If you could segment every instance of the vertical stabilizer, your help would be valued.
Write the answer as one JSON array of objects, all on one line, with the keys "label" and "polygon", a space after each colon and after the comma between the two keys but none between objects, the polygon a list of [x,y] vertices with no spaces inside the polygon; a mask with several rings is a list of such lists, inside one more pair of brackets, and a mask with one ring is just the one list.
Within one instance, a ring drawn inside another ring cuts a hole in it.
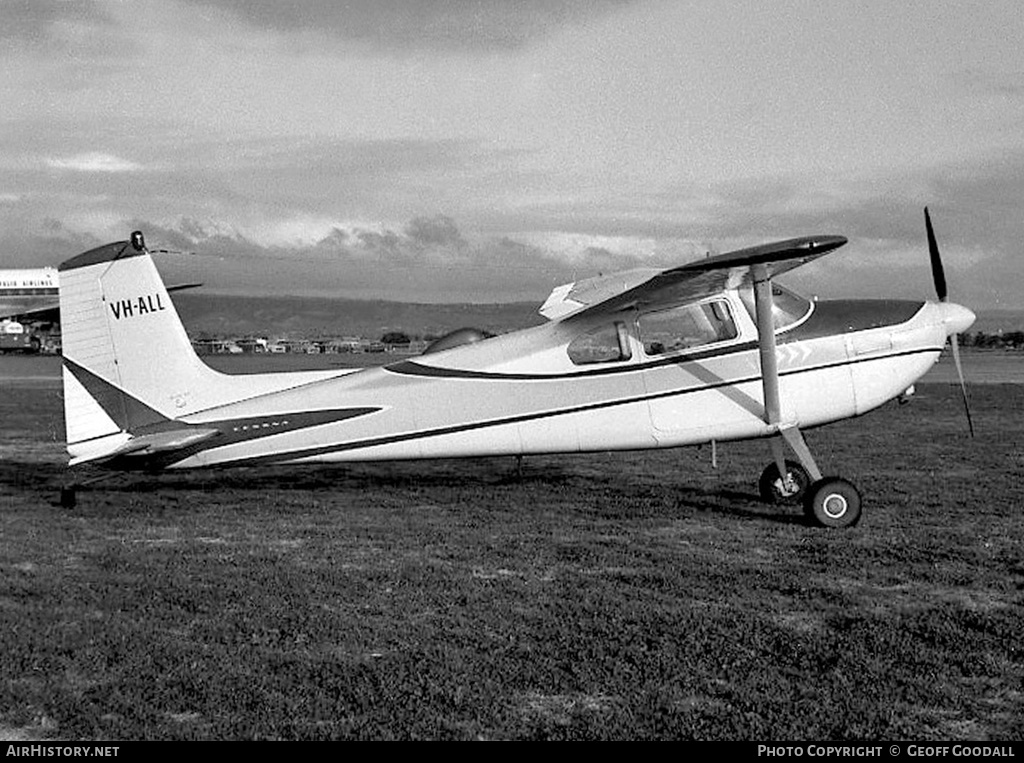
[{"label": "vertical stabilizer", "polygon": [[209,369],[196,355],[175,308],[139,233],[134,233],[131,241],[106,245],[72,258],[60,265],[60,295],[67,443],[72,455],[76,445],[117,436],[153,422],[155,417],[175,418],[197,410],[203,404],[204,391],[223,387],[223,376]]}]

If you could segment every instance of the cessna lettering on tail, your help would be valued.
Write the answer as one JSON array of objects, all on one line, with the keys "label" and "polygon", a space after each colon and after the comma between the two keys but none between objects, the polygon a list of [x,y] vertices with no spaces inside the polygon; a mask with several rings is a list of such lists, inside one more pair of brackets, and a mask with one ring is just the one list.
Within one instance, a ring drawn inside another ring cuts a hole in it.
[{"label": "cessna lettering on tail", "polygon": [[160,292],[141,296],[134,300],[121,300],[110,303],[110,308],[116,320],[158,311],[162,311],[166,309],[162,301]]}]

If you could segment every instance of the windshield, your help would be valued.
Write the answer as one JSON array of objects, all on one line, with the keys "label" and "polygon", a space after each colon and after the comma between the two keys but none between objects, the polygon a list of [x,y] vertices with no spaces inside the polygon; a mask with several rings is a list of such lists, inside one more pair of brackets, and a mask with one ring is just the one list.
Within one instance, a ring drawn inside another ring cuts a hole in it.
[{"label": "windshield", "polygon": [[[776,332],[786,329],[803,320],[813,308],[813,304],[807,299],[791,291],[778,283],[772,282],[774,328]],[[740,296],[752,319],[756,322],[756,311],[752,286],[740,291]]]}]

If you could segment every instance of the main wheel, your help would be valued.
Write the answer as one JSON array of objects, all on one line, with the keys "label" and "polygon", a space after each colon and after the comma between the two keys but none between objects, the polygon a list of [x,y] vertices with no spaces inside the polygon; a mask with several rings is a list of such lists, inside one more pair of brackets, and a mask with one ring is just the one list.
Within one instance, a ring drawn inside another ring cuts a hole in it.
[{"label": "main wheel", "polygon": [[810,486],[805,497],[804,509],[806,516],[821,526],[833,528],[853,527],[860,519],[862,501],[860,493],[853,484],[839,477],[826,477]]},{"label": "main wheel", "polygon": [[811,481],[807,472],[800,463],[786,459],[785,464],[787,472],[784,479],[780,474],[775,462],[770,463],[764,470],[758,482],[760,496],[766,503],[783,504],[798,504],[804,496]]}]

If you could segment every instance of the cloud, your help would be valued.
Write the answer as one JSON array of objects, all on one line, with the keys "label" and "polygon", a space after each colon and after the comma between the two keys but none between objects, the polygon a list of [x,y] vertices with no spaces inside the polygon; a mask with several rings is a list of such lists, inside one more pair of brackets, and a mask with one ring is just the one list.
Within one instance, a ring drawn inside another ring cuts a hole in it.
[{"label": "cloud", "polygon": [[31,41],[45,41],[53,35],[55,27],[65,24],[82,24],[109,23],[109,18],[94,0],[64,0],[60,2],[38,2],[38,0],[5,0],[3,4],[4,23],[0,25],[0,39],[19,39]]},{"label": "cloud", "polygon": [[115,156],[98,152],[90,152],[64,158],[53,158],[46,160],[46,164],[54,169],[96,173],[114,173],[135,172],[141,170],[142,166],[128,160]]},{"label": "cloud", "polygon": [[748,237],[747,245],[769,240],[821,233],[848,236],[850,243],[840,251],[786,276],[797,288],[826,295],[860,297],[934,298],[925,237],[923,207],[930,209],[953,297],[977,308],[1018,306],[1024,281],[1024,221],[1019,213],[1020,188],[1024,187],[1024,152],[1005,152],[988,160],[938,164],[913,172],[879,173],[827,184],[789,180],[778,185],[757,180],[724,185],[716,189],[715,218],[703,228],[710,240],[736,242],[739,237]]},{"label": "cloud", "polygon": [[117,25],[95,0],[63,0],[59,2],[39,2],[35,0],[4,0],[0,7],[2,11],[2,22],[0,26],[0,40],[32,49],[44,50],[52,55],[54,51],[74,50],[79,53],[87,51],[90,43],[106,37],[117,29]]},{"label": "cloud", "polygon": [[[65,168],[93,169],[50,178],[52,189],[43,195],[15,176],[0,204],[0,227],[29,241],[45,216],[96,240],[124,239],[131,229],[143,229],[151,245],[201,253],[200,271],[177,280],[203,280],[213,292],[326,294],[421,301],[478,301],[541,300],[553,286],[588,276],[641,266],[668,267],[701,257],[774,240],[821,233],[846,235],[850,245],[786,278],[798,289],[827,296],[932,298],[922,208],[929,204],[955,297],[971,306],[1009,305],[1024,292],[1024,224],[1016,207],[1024,177],[1024,154],[1004,154],[986,163],[969,162],[843,179],[758,178],[703,187],[664,189],[628,196],[550,195],[521,212],[507,206],[454,202],[442,194],[429,197],[429,212],[422,191],[436,167],[466,169],[471,158],[457,146],[424,144],[436,150],[420,171],[413,145],[387,177],[375,177],[374,163],[391,159],[402,144],[370,144],[363,155],[356,143],[313,153],[326,165],[323,174],[344,177],[343,194],[317,184],[305,164],[294,184],[289,184],[291,154],[271,155],[269,174],[259,173],[263,150],[233,166],[232,197],[198,169],[207,163],[207,155],[191,153],[197,169],[181,175],[160,170],[113,176],[94,170],[126,161],[113,156],[97,161],[84,154],[61,159]],[[40,232],[39,256],[63,257],[74,253]],[[362,172],[371,189],[353,195]],[[167,158],[153,155],[146,163],[162,169]]]},{"label": "cloud", "polygon": [[54,266],[63,260],[103,244],[103,240],[91,234],[73,230],[57,219],[51,218],[44,218],[30,230],[17,230],[6,226],[0,229],[0,249],[3,253],[3,267],[31,267]]},{"label": "cloud", "polygon": [[427,247],[448,247],[455,251],[460,251],[465,249],[467,245],[453,219],[444,215],[437,215],[433,217],[416,217],[405,228],[404,233],[410,241],[417,245]]},{"label": "cloud", "polygon": [[965,95],[974,96],[981,95],[1001,97],[1017,100],[1024,98],[1024,71],[999,72],[976,70],[965,70],[954,76],[954,81],[958,84]]},{"label": "cloud", "polygon": [[305,0],[301,2],[280,2],[276,0],[184,0],[187,4],[223,10],[256,27],[284,33],[305,32],[324,32],[338,38],[360,42],[384,49],[504,50],[519,48],[568,24],[583,23],[627,4],[633,0],[481,0],[472,3],[459,0],[359,0],[343,3],[332,0]]},{"label": "cloud", "polygon": [[309,294],[429,302],[483,302],[540,301],[556,285],[591,275],[636,267],[637,258],[596,247],[575,253],[571,260],[559,253],[507,236],[465,236],[451,217],[440,215],[414,218],[401,227],[336,226],[314,243],[262,244],[240,230],[211,221],[185,217],[167,225],[135,218],[124,222],[123,230],[142,229],[150,247],[192,252],[199,256],[178,261],[173,266],[190,268],[174,277],[178,280],[201,280],[211,292],[259,294]]}]

